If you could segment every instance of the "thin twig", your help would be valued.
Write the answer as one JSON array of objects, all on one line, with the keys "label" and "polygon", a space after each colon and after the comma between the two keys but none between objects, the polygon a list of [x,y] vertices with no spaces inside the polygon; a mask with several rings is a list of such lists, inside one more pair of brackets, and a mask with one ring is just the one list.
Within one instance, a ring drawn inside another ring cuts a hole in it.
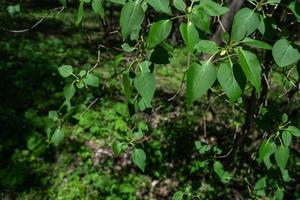
[{"label": "thin twig", "polygon": [[204,138],[207,138],[207,133],[206,122],[206,118],[204,114],[203,121],[203,128],[204,134]]},{"label": "thin twig", "polygon": [[96,99],[92,101],[84,111],[80,114],[79,118],[81,118],[94,104],[98,101],[100,97],[97,97]]},{"label": "thin twig", "polygon": [[263,76],[265,81],[267,85],[267,88],[270,89],[271,88],[268,80],[265,73],[263,73]]},{"label": "thin twig", "polygon": [[226,32],[225,28],[222,23],[219,16],[217,18],[218,24],[219,22],[221,29],[222,27],[223,32]]},{"label": "thin twig", "polygon": [[184,82],[186,74],[187,74],[187,70],[186,70],[182,78],[180,86],[176,93],[170,98],[167,100],[169,102],[175,99],[181,91],[183,87]]},{"label": "thin twig", "polygon": [[91,72],[99,65],[100,61],[101,54],[100,50],[100,46],[98,49],[98,55],[97,53],[98,57],[97,55],[97,61],[95,65],[91,68],[89,69],[87,73],[90,73]]},{"label": "thin twig", "polygon": [[54,11],[59,10],[57,14],[57,15],[61,13],[64,9],[65,8],[63,5],[62,7],[58,7],[50,10],[48,11],[47,15],[46,15],[39,20],[33,25],[30,27],[25,29],[15,30],[11,30],[0,26],[0,28],[1,30],[13,33],[22,33],[27,32],[35,28],[40,24],[47,18],[49,17],[50,13]]},{"label": "thin twig", "polygon": [[217,156],[216,154],[215,158],[225,158],[229,156],[233,150],[233,148],[232,148],[224,155]]}]

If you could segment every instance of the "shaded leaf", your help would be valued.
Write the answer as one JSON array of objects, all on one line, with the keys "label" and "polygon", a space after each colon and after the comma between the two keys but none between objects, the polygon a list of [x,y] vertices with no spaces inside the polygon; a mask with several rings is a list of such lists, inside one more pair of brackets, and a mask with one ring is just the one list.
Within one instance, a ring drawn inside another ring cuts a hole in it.
[{"label": "shaded leaf", "polygon": [[163,47],[159,45],[160,46],[156,46],[152,53],[151,52],[150,61],[156,64],[166,64],[170,63],[170,60],[171,56],[167,50]]},{"label": "shaded leaf", "polygon": [[125,74],[123,74],[123,84],[126,100],[127,101],[129,101],[131,97],[132,91],[132,82],[130,78],[129,79],[129,74],[127,73]]}]

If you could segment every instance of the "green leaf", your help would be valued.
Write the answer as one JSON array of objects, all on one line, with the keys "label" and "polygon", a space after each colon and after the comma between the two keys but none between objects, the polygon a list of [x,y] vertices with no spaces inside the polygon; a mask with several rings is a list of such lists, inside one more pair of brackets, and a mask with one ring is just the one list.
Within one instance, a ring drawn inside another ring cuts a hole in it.
[{"label": "green leaf", "polygon": [[282,177],[285,182],[287,182],[291,181],[291,176],[290,178],[288,170],[284,169],[285,170],[281,170]]},{"label": "green leaf", "polygon": [[126,99],[127,103],[131,98],[132,90],[132,82],[130,78],[128,73],[124,74],[123,75],[123,85]]},{"label": "green leaf", "polygon": [[69,65],[64,65],[60,67],[59,66],[58,71],[61,76],[65,78],[70,76],[73,72],[73,67]]},{"label": "green leaf", "polygon": [[291,10],[298,22],[300,22],[300,13],[299,9],[300,11],[299,6],[300,8],[299,3],[299,2],[295,0],[294,0],[290,2],[288,6],[289,9]]},{"label": "green leaf", "polygon": [[140,63],[139,64],[140,69],[142,73],[152,72],[150,70],[150,67],[152,63],[150,61],[146,60]]},{"label": "green leaf", "polygon": [[134,78],[134,85],[138,92],[142,97],[145,100],[146,104],[150,104],[155,92],[155,80],[154,75],[150,72],[142,72]]},{"label": "green leaf", "polygon": [[110,0],[111,2],[122,5],[125,5],[126,1],[127,0]]},{"label": "green leaf", "polygon": [[282,123],[287,123],[288,121],[288,115],[285,113],[284,113],[281,118]]},{"label": "green leaf", "polygon": [[272,50],[272,54],[276,63],[279,67],[284,67],[295,63],[299,61],[300,57],[300,55],[297,49],[293,48],[293,47],[288,40],[284,39],[279,39],[274,45]]},{"label": "green leaf", "polygon": [[143,134],[142,130],[139,129],[137,132],[134,132],[133,136],[135,140],[141,140],[144,136],[144,132]]},{"label": "green leaf", "polygon": [[203,9],[208,15],[213,16],[219,16],[224,14],[229,11],[229,9],[225,7],[223,7],[219,4],[211,0],[202,0],[200,4],[200,7],[203,8]]},{"label": "green leaf", "polygon": [[173,195],[172,200],[182,200],[183,198],[184,193],[180,191],[177,192]]},{"label": "green leaf", "polygon": [[76,91],[76,90],[73,84],[69,84],[65,86],[63,90],[63,93],[65,97],[66,101],[70,101],[74,95]]},{"label": "green leaf", "polygon": [[169,0],[147,0],[147,2],[150,6],[154,8],[154,10],[158,12],[162,12],[167,14],[171,14],[171,10],[169,6],[170,3]]},{"label": "green leaf", "polygon": [[292,138],[292,134],[291,136],[290,132],[287,131],[283,131],[281,137],[284,145],[287,147],[290,145]]},{"label": "green leaf", "polygon": [[263,161],[265,165],[268,168],[266,169],[270,169],[272,165],[271,160],[270,162],[270,157],[276,150],[276,144],[272,142],[263,141],[260,147],[259,153],[259,157],[258,161],[261,162]]},{"label": "green leaf", "polygon": [[180,32],[183,39],[190,52],[193,52],[194,50],[195,45],[200,41],[198,32],[196,28],[192,22],[187,23],[189,24],[182,23],[180,26]]},{"label": "green leaf", "polygon": [[276,150],[275,155],[275,159],[277,163],[277,164],[281,170],[284,170],[287,164],[289,157],[289,148],[282,145]]},{"label": "green leaf", "polygon": [[102,0],[92,0],[92,8],[96,14],[97,14],[103,19],[104,19],[105,13],[102,3]]},{"label": "green leaf", "polygon": [[300,137],[300,129],[296,128],[298,127],[292,126],[288,126],[288,128],[284,129],[289,132],[296,137]]},{"label": "green leaf", "polygon": [[198,53],[202,53],[203,51],[203,53],[214,54],[218,52],[219,48],[215,42],[210,40],[200,40],[195,46],[194,48],[196,49]]},{"label": "green leaf", "polygon": [[64,6],[66,7],[67,5],[67,0],[59,0],[59,4],[60,3]]},{"label": "green leaf", "polygon": [[213,168],[218,177],[220,178],[221,182],[226,183],[228,183],[230,181],[231,177],[231,176],[228,172],[224,171],[224,168],[221,162],[217,161],[215,161],[213,165]]},{"label": "green leaf", "polygon": [[132,33],[138,30],[140,30],[140,28],[144,20],[145,14],[145,13],[141,6],[139,1],[134,2],[130,1],[126,3],[122,9],[121,13],[120,20],[121,31],[123,39],[125,39]]},{"label": "green leaf", "polygon": [[265,195],[266,181],[266,177],[263,177],[259,179],[256,183],[254,187],[254,193],[259,196],[265,196],[266,194]]},{"label": "green leaf", "polygon": [[84,14],[84,1],[80,1],[79,8],[78,6],[77,18],[76,23],[78,26],[81,22],[83,18]]},{"label": "green leaf", "polygon": [[137,49],[135,47],[131,47],[128,43],[125,43],[121,45],[122,49],[126,52],[128,52],[128,53],[133,51]]},{"label": "green leaf", "polygon": [[86,70],[81,70],[79,73],[79,75],[81,78],[85,76],[86,76],[87,72]]},{"label": "green leaf", "polygon": [[21,7],[20,9],[20,4],[17,4],[13,5],[7,6],[7,11],[11,17],[12,16],[13,16],[19,13],[20,13]]},{"label": "green leaf", "polygon": [[257,92],[259,92],[261,88],[261,64],[260,64],[258,59],[254,53],[238,48],[237,52],[242,69],[247,78],[256,89]]},{"label": "green leaf", "polygon": [[51,142],[56,146],[57,146],[63,141],[64,137],[64,133],[61,129],[57,128],[59,129],[56,129],[51,138]]},{"label": "green leaf", "polygon": [[268,4],[272,5],[276,5],[280,3],[282,1],[280,0],[268,0],[267,3]]},{"label": "green leaf", "polygon": [[234,76],[233,67],[230,63],[226,62],[227,63],[221,63],[218,70],[217,77],[218,80],[226,95],[227,95],[231,102],[235,102],[241,95],[242,94],[242,90],[239,85],[237,81]]},{"label": "green leaf", "polygon": [[205,32],[210,34],[211,33],[210,29],[211,23],[211,17],[201,8],[195,8],[197,7],[193,8],[191,13],[190,13],[188,17],[189,17],[191,21],[196,27]]},{"label": "green leaf", "polygon": [[52,111],[54,110],[48,112],[48,118],[53,121],[57,121],[59,119],[58,112],[56,111]]},{"label": "green leaf", "polygon": [[222,163],[218,161],[215,161],[213,165],[214,170],[217,175],[221,178],[224,172],[224,169]]},{"label": "green leaf", "polygon": [[86,74],[88,75],[83,79],[84,83],[88,85],[89,86],[95,87],[99,87],[100,81],[99,77],[98,77],[93,74],[89,73],[90,74]]},{"label": "green leaf", "polygon": [[123,144],[122,143],[118,141],[114,141],[112,145],[112,149],[114,153],[114,154],[119,155],[120,155],[123,149],[122,146]]},{"label": "green leaf", "polygon": [[200,154],[204,154],[210,151],[211,149],[211,145],[205,144],[207,143],[203,143],[200,141],[195,141],[194,144],[195,142],[195,146],[197,150],[198,150]]},{"label": "green leaf", "polygon": [[284,196],[284,194],[283,189],[277,186],[277,189],[275,193],[275,200],[283,200]]},{"label": "green leaf", "polygon": [[262,49],[271,50],[272,50],[272,46],[264,42],[257,40],[247,37],[242,41],[242,42],[249,46]]},{"label": "green leaf", "polygon": [[147,40],[148,48],[151,49],[158,45],[159,44],[168,37],[171,32],[172,26],[172,21],[168,20],[161,20],[161,21],[154,23],[150,28],[149,34]]},{"label": "green leaf", "polygon": [[258,17],[256,13],[248,8],[243,8],[235,14],[232,27],[231,34],[231,40],[235,41],[239,41],[243,39],[253,33],[258,27],[260,22]]},{"label": "green leaf", "polygon": [[83,81],[80,81],[75,84],[77,88],[81,89],[84,88],[85,85]]},{"label": "green leaf", "polygon": [[134,149],[133,153],[132,154],[132,161],[143,171],[145,170],[146,160],[146,155],[143,149]]},{"label": "green leaf", "polygon": [[182,11],[184,12],[186,8],[186,2],[185,4],[184,0],[174,0],[173,3],[174,6],[177,10]]},{"label": "green leaf", "polygon": [[207,92],[209,88],[213,85],[216,79],[216,70],[214,65],[209,61],[202,63],[202,65],[195,63],[192,64],[187,73],[187,97],[188,103],[191,103],[201,96]]},{"label": "green leaf", "polygon": [[263,36],[265,33],[265,29],[266,29],[265,25],[264,16],[260,14],[259,17],[260,22],[258,26],[259,33],[260,32]]}]

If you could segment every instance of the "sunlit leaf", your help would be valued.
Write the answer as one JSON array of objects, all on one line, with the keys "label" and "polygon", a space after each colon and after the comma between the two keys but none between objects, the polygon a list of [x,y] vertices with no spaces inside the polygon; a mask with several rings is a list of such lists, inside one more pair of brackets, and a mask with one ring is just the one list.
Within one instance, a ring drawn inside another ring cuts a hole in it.
[{"label": "sunlit leaf", "polygon": [[215,66],[209,61],[205,62],[204,61],[201,65],[197,63],[193,63],[189,69],[187,73],[187,99],[189,103],[191,103],[200,97],[208,91],[208,89],[212,86],[215,81],[217,76]]},{"label": "sunlit leaf", "polygon": [[279,67],[284,67],[295,63],[299,61],[300,57],[300,54],[297,49],[296,49],[292,46],[288,40],[284,39],[279,39],[274,45],[272,50],[272,54],[276,63]]},{"label": "sunlit leaf", "polygon": [[172,21],[168,20],[161,20],[161,21],[154,23],[150,28],[149,34],[147,40],[148,48],[152,49],[153,48],[159,44],[168,37],[171,32],[172,26]]},{"label": "sunlit leaf", "polygon": [[259,19],[257,15],[254,11],[248,8],[243,8],[235,14],[232,27],[231,34],[231,40],[235,41],[239,41],[243,39],[253,33],[258,27],[260,23]]},{"label": "sunlit leaf", "polygon": [[122,9],[120,19],[121,32],[124,39],[126,39],[129,35],[135,31],[139,30],[143,21],[144,21],[145,13],[138,0],[134,2],[130,1],[126,3]]},{"label": "sunlit leaf", "polygon": [[146,162],[146,155],[143,149],[134,149],[133,153],[132,154],[132,161],[143,171],[145,170]]}]

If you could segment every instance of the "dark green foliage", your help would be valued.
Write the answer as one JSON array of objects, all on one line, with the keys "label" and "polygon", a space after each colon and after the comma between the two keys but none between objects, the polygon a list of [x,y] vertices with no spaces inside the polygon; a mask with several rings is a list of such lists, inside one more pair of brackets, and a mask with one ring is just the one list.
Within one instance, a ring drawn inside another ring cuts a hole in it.
[{"label": "dark green foliage", "polygon": [[[0,199],[60,199],[64,200],[91,199],[115,200],[122,199],[209,199],[300,199],[300,186],[297,179],[300,175],[299,168],[300,107],[299,82],[299,4],[294,0],[246,1],[233,17],[232,26],[228,27],[221,17],[229,13],[230,1],[206,0],[196,1],[172,0],[72,0],[43,1],[26,0],[18,2],[5,2],[0,5],[0,56],[0,94]],[[218,36],[216,30],[228,30]]]}]

